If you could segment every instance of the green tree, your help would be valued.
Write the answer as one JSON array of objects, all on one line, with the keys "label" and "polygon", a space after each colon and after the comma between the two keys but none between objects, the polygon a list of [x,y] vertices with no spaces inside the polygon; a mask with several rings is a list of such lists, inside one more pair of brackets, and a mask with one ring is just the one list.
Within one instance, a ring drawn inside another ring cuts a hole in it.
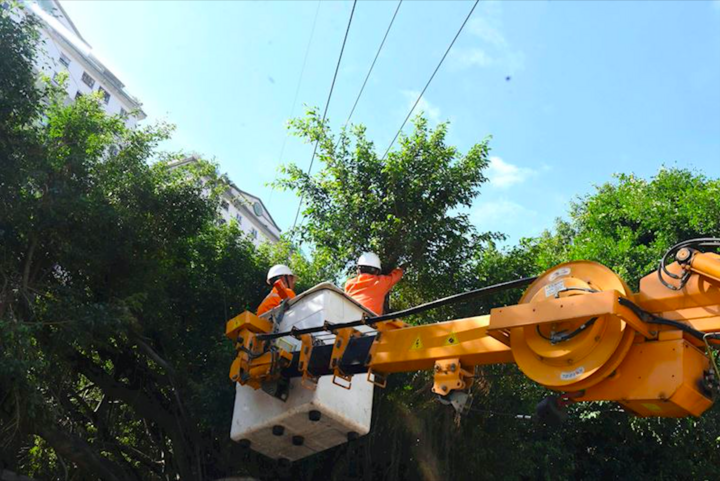
[{"label": "green tree", "polygon": [[66,106],[64,90],[38,81],[33,73],[33,61],[37,48],[37,33],[31,19],[15,22],[4,8],[0,12],[0,214],[0,465],[43,479],[214,479],[241,465],[227,434],[235,392],[226,375],[233,351],[223,335],[225,320],[259,303],[265,293],[264,276],[268,266],[235,224],[217,226],[218,190],[224,186],[213,165],[202,162],[191,168],[173,169],[157,147],[172,131],[164,124],[129,130],[119,116],[106,116],[97,96],[85,96]]},{"label": "green tree", "polygon": [[[386,272],[399,264],[408,265],[408,275],[393,293],[396,307],[414,305],[500,279],[500,272],[487,272],[483,279],[476,276],[481,259],[502,259],[502,254],[492,244],[503,237],[495,233],[478,233],[462,210],[471,205],[486,180],[482,171],[488,166],[488,141],[479,142],[463,156],[456,148],[446,145],[447,123],[431,129],[423,117],[416,118],[414,132],[400,140],[399,147],[384,159],[377,155],[362,125],[334,137],[326,125],[322,125],[316,111],[310,110],[306,118],[291,122],[296,134],[310,142],[319,141],[319,157],[322,167],[316,175],[309,175],[296,165],[287,166],[280,186],[297,191],[306,201],[305,220],[295,234],[313,247],[313,252],[331,272],[342,273],[351,269],[358,254],[367,249],[379,252]],[[466,455],[489,463],[491,453],[481,457],[459,448],[465,443],[476,444],[467,425],[456,428],[451,410],[435,401],[430,391],[431,378],[426,372],[391,376],[391,385],[375,397],[373,432],[356,447],[351,445],[328,452],[299,464],[295,473],[307,479],[330,473],[334,479],[344,479],[358,467],[354,457],[366,456],[361,470],[366,479],[450,479],[482,477],[488,472],[481,462],[468,466]],[[411,322],[429,322],[482,313],[483,305],[452,306],[415,318]],[[497,400],[498,411],[528,412],[523,402],[501,397]],[[518,265],[515,273],[503,265],[502,273],[510,279],[525,269]],[[498,445],[509,449],[518,438],[506,436]],[[519,372],[500,367],[496,373],[519,378]],[[526,433],[522,425],[510,422],[522,435]],[[505,392],[511,393],[512,384],[505,382]]]},{"label": "green tree", "polygon": [[[720,464],[720,409],[716,406],[699,419],[641,419],[630,416],[611,403],[585,403],[572,407],[569,421],[560,428],[547,429],[515,416],[520,414],[529,415],[547,391],[527,380],[514,365],[486,367],[478,371],[473,409],[457,427],[448,408],[432,400],[430,375],[422,372],[391,376],[389,387],[376,397],[373,431],[355,448],[344,448],[365,460],[361,470],[366,479],[633,479],[644,478],[709,479]],[[631,175],[619,175],[615,181],[602,184],[595,191],[573,203],[567,220],[558,221],[555,229],[500,250],[492,244],[476,250],[465,277],[467,287],[478,287],[519,277],[539,274],[562,262],[575,259],[597,260],[619,273],[631,286],[637,287],[640,278],[656,269],[659,258],[672,244],[691,237],[720,236],[718,181],[685,169],[664,169],[648,180]],[[517,303],[522,292],[514,291],[421,316],[420,322],[484,314],[494,306]],[[332,452],[303,464],[298,472],[310,479],[314,473],[332,472],[336,480],[345,478],[352,461]]]},{"label": "green tree", "polygon": [[[494,283],[511,275],[531,275],[541,273],[561,262],[584,259],[597,261],[609,267],[637,290],[641,278],[657,269],[660,258],[668,248],[680,241],[693,237],[720,237],[720,182],[685,168],[662,169],[653,177],[644,179],[628,174],[619,174],[615,181],[602,184],[592,193],[572,203],[568,220],[558,220],[554,232],[547,231],[537,238],[523,239],[519,244],[504,251],[484,251],[476,265],[477,277]],[[655,478],[686,479],[707,478],[720,464],[719,424],[720,410],[717,405],[698,419],[642,419],[629,416],[610,405],[583,404],[575,407],[569,422],[558,432],[562,435],[544,439],[540,445],[533,445],[518,438],[516,451],[519,457],[546,463],[538,475],[543,478],[622,479]],[[519,392],[529,408],[533,398],[538,400],[542,392],[520,377],[500,387]],[[518,302],[518,295],[506,295],[489,300],[495,304]],[[479,305],[475,308],[486,309],[491,306]],[[491,392],[493,398],[499,393]]]},{"label": "green tree", "polygon": [[297,229],[296,234],[300,240],[309,242],[316,257],[327,259],[336,272],[348,272],[361,252],[371,249],[381,257],[384,271],[388,272],[399,265],[408,265],[408,274],[403,284],[407,297],[410,289],[417,291],[415,296],[438,294],[441,290],[452,291],[456,286],[461,273],[482,242],[499,237],[493,234],[477,232],[462,209],[471,205],[486,179],[482,173],[488,164],[488,140],[473,145],[464,156],[456,148],[445,144],[448,124],[441,124],[431,130],[426,119],[417,116],[412,134],[400,137],[399,148],[383,159],[378,155],[363,126],[354,126],[350,132],[344,130],[336,137],[332,135],[327,124],[323,124],[316,110],[309,110],[306,117],[292,121],[291,125],[297,135],[309,142],[319,142],[318,158],[323,168],[312,176],[295,164],[284,168],[285,177],[278,182],[281,187],[294,190],[305,200],[304,221]]}]

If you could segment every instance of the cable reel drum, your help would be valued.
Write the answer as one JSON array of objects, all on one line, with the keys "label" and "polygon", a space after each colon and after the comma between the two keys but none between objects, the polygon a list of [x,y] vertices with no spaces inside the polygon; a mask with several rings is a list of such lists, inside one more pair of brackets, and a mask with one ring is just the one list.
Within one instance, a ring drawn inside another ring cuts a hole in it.
[{"label": "cable reel drum", "polygon": [[[633,341],[635,333],[622,319],[614,315],[609,314],[591,318],[573,318],[569,316],[564,320],[511,328],[510,341],[515,360],[522,372],[534,381],[552,390],[568,392],[578,392],[593,386],[612,374],[628,352]],[[562,264],[546,272],[532,283],[523,296],[519,304],[535,303],[575,296],[585,296],[595,292],[615,290],[623,297],[631,296],[631,292],[625,282],[609,269],[598,263],[587,261],[576,261]]]}]

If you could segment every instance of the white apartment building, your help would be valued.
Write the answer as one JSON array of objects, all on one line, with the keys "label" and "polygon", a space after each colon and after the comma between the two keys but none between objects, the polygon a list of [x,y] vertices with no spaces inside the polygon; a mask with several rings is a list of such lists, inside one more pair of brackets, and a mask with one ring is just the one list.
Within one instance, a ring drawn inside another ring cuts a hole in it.
[{"label": "white apartment building", "polygon": [[220,214],[222,222],[237,222],[240,228],[250,236],[256,246],[266,242],[273,244],[279,241],[281,233],[279,228],[266,208],[261,199],[240,189],[233,182],[224,194]]},{"label": "white apartment building", "polygon": [[142,111],[140,102],[126,91],[124,85],[98,57],[87,42],[83,38],[67,14],[58,0],[29,0],[24,3],[26,13],[35,14],[40,20],[41,51],[37,59],[37,68],[54,81],[62,71],[68,73],[66,88],[68,96],[71,101],[81,95],[99,91],[102,95],[105,110],[112,115],[119,114],[126,117],[126,126],[134,127],[139,120],[143,120],[147,115]]},{"label": "white apartment building", "polygon": [[[260,198],[238,188],[232,181],[223,195],[218,220],[221,224],[236,222],[242,231],[246,233],[256,246],[266,242],[273,244],[280,240],[281,231]],[[196,156],[191,156],[174,164],[173,167],[179,167],[198,160]]]}]

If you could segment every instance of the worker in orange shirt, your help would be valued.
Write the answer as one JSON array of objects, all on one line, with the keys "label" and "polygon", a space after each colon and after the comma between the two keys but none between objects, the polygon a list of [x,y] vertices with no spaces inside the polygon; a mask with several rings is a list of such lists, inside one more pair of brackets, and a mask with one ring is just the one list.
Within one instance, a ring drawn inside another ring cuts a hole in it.
[{"label": "worker in orange shirt", "polygon": [[267,276],[267,283],[273,287],[271,291],[265,298],[258,308],[257,315],[259,316],[271,310],[280,305],[285,298],[294,298],[296,295],[293,290],[295,286],[295,276],[289,267],[285,265],[280,264],[272,266]]},{"label": "worker in orange shirt", "polygon": [[347,281],[345,287],[345,292],[351,297],[362,305],[378,315],[384,314],[384,301],[386,296],[397,282],[402,278],[404,273],[402,269],[398,268],[394,269],[389,275],[381,275],[381,263],[379,258],[375,253],[369,252],[365,252],[359,258],[357,264],[357,276]]}]

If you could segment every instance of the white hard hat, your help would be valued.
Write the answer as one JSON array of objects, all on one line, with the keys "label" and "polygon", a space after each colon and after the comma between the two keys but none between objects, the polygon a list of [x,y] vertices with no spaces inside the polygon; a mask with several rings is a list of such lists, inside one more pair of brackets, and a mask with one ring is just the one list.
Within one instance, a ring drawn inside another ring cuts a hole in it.
[{"label": "white hard hat", "polygon": [[379,257],[375,253],[369,252],[364,252],[359,258],[357,264],[359,266],[364,266],[376,268],[381,270],[381,262]]},{"label": "white hard hat", "polygon": [[267,279],[268,285],[271,279],[280,276],[295,276],[291,270],[288,266],[281,264],[272,266],[268,272]]}]

